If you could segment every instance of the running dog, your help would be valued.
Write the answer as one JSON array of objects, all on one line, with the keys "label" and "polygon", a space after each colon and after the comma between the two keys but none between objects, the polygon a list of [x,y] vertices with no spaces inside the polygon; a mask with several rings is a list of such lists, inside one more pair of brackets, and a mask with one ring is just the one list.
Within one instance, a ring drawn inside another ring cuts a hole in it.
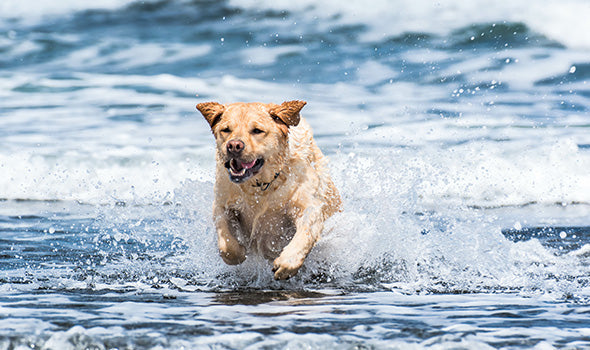
[{"label": "running dog", "polygon": [[199,103],[196,107],[208,122],[216,141],[216,177],[213,213],[220,255],[226,264],[235,265],[242,263],[249,254],[258,254],[273,261],[274,278],[278,280],[288,279],[297,273],[320,236],[325,220],[339,210],[341,205],[340,196],[327,170],[327,160],[315,143],[310,126],[299,114],[306,101],[289,101],[281,104],[245,103],[220,104],[216,102]]}]

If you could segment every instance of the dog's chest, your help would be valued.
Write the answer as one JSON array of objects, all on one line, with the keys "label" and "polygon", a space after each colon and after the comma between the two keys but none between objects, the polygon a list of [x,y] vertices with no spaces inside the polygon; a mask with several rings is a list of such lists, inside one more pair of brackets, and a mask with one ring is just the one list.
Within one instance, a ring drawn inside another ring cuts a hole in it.
[{"label": "dog's chest", "polygon": [[241,230],[239,238],[250,251],[254,251],[269,259],[273,259],[277,257],[285,246],[289,243],[296,231],[296,227],[292,219],[288,214],[286,208],[271,208],[258,212],[254,212],[249,208],[245,208],[238,213]]}]

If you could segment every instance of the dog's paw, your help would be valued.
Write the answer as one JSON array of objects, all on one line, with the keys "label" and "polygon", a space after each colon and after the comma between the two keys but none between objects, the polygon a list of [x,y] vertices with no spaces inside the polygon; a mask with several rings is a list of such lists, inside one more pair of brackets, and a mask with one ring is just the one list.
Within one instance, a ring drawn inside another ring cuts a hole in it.
[{"label": "dog's paw", "polygon": [[232,244],[222,244],[227,242],[222,241],[219,247],[219,253],[225,263],[229,265],[237,265],[242,263],[246,258],[246,252],[245,248],[235,241],[232,242]]},{"label": "dog's paw", "polygon": [[303,265],[304,259],[297,254],[292,255],[287,253],[286,255],[284,251],[278,258],[274,260],[273,268],[274,276],[275,280],[286,280],[296,275],[298,271],[301,267]]},{"label": "dog's paw", "polygon": [[246,257],[245,253],[233,253],[222,251],[220,249],[219,253],[225,263],[229,265],[236,265],[240,264],[244,261],[245,261]]},{"label": "dog's paw", "polygon": [[225,263],[229,265],[236,265],[240,264],[246,260],[246,250],[233,236],[227,235],[229,236],[218,236],[217,242],[219,250],[219,254]]}]

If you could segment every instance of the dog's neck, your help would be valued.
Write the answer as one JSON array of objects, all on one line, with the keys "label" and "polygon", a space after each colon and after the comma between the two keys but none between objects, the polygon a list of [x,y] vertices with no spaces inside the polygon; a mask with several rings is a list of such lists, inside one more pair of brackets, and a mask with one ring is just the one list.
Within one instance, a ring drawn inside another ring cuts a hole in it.
[{"label": "dog's neck", "polygon": [[269,170],[274,170],[274,176],[269,180],[267,176],[273,173],[261,174],[260,179],[256,179],[255,184],[252,184],[252,188],[253,187],[260,190],[260,192],[264,192],[268,190],[275,181],[281,174],[287,165],[287,159],[289,159],[289,150],[287,145],[282,152],[276,157],[274,162]]},{"label": "dog's neck", "polygon": [[267,190],[273,182],[277,179],[280,174],[280,171],[279,171],[277,172],[276,172],[272,180],[269,182],[263,183],[265,182],[260,182],[257,178],[256,180],[256,184],[252,185],[254,187],[259,187],[263,192]]}]

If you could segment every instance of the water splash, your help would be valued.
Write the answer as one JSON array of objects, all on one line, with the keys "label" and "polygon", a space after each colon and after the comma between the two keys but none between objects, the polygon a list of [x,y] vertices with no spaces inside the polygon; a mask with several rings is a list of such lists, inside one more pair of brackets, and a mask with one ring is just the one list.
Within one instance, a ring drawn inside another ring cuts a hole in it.
[{"label": "water splash", "polygon": [[[142,275],[148,271],[156,275],[160,283],[169,282],[171,286],[183,290],[228,290],[244,288],[265,289],[303,289],[331,287],[352,290],[392,289],[406,293],[466,293],[508,291],[527,293],[546,293],[561,297],[574,294],[586,287],[589,272],[585,256],[575,251],[569,254],[560,254],[558,250],[535,238],[525,241],[515,242],[502,233],[502,227],[484,212],[464,206],[449,207],[443,212],[425,208],[416,185],[419,177],[412,177],[409,170],[383,180],[383,174],[387,174],[389,166],[358,162],[358,167],[348,167],[345,179],[337,177],[346,204],[344,210],[327,221],[323,236],[310,255],[299,274],[287,282],[273,281],[270,261],[250,256],[244,264],[234,267],[223,264],[217,254],[211,215],[212,181],[187,181],[175,193],[175,205],[165,209],[165,218],[157,223],[155,230],[164,230],[180,248],[155,265],[124,262],[124,271],[140,270]],[[417,168],[414,175],[422,172]]]}]

